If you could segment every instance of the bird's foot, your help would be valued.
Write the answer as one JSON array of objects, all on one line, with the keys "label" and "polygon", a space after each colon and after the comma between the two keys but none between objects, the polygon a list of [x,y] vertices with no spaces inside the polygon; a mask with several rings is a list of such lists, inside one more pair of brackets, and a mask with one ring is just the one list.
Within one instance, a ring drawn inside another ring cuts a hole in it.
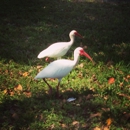
[{"label": "bird's foot", "polygon": [[51,88],[48,90],[48,94],[51,95],[52,95],[52,88]]}]

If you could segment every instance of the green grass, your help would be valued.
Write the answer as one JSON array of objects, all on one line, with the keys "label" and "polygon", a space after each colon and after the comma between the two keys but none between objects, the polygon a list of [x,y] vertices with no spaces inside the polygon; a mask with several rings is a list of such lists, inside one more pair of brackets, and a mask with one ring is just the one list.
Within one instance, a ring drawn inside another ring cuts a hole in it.
[{"label": "green grass", "polygon": [[[0,85],[0,130],[52,130],[50,129],[58,130],[64,129],[75,130],[77,129],[82,130],[92,130],[98,128],[116,130],[126,130],[130,129],[130,72],[130,16],[129,18],[130,10],[130,3],[106,3],[89,1],[80,2],[76,2],[73,0],[55,0],[51,1],[43,0],[26,0],[22,1],[18,0],[13,0],[7,1],[1,0],[0,5]],[[83,57],[80,58],[80,62],[78,65],[69,75],[62,79],[60,90],[63,98],[59,99],[55,98],[57,80],[52,80],[48,79],[48,81],[53,87],[53,95],[50,97],[47,93],[48,88],[42,80],[36,81],[34,79],[40,68],[40,66],[44,67],[49,63],[45,63],[44,59],[42,60],[37,59],[38,53],[52,43],[59,41],[67,41],[69,40],[68,36],[69,32],[74,29],[77,30],[80,34],[84,36],[84,39],[77,38],[74,44],[69,51],[63,58],[73,58],[73,50],[79,46],[87,46],[86,50],[94,60],[97,63],[94,65],[87,59]],[[77,99],[73,102],[66,102],[69,97],[74,97]],[[107,82],[112,77],[116,80],[111,85]],[[110,118],[112,121],[109,126],[105,122]]]}]

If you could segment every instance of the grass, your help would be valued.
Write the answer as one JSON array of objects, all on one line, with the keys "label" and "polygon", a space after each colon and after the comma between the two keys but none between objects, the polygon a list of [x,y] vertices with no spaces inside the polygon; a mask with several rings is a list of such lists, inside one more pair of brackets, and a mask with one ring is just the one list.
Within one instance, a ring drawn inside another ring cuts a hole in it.
[{"label": "grass", "polygon": [[[130,105],[129,103],[130,97],[130,30],[129,32],[130,24],[130,19],[129,15],[130,11],[130,3],[106,3],[89,1],[79,2],[81,1],[55,0],[51,1],[43,0],[28,0],[24,1],[14,0],[7,1],[1,0],[0,5],[0,52],[0,123],[0,130],[39,130],[43,129],[48,130],[53,129],[57,130],[64,129],[94,130],[99,129],[122,130],[126,130],[130,129]],[[54,88],[52,97],[48,96],[47,91],[48,89],[46,85],[42,80],[34,81],[34,78],[40,69],[47,65],[44,60],[37,59],[38,53],[52,43],[59,41],[69,41],[68,34],[73,29],[77,30],[80,34],[84,36],[84,39],[76,38],[76,41],[64,58],[73,58],[73,50],[79,46],[87,47],[86,51],[92,56],[96,63],[94,66],[89,60],[82,57],[80,58],[80,62],[76,68],[67,76],[62,81],[60,92],[63,97],[60,99],[55,98],[55,85],[57,84],[57,80],[52,80],[48,79],[48,81]],[[77,99],[73,102],[66,102],[69,97],[74,97]]]}]

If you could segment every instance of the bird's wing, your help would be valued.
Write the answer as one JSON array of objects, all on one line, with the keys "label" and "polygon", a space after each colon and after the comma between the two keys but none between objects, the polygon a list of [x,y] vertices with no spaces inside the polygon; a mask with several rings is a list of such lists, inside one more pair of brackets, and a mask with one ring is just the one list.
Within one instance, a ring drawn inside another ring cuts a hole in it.
[{"label": "bird's wing", "polygon": [[56,78],[60,79],[68,74],[73,68],[73,66],[72,61],[68,60],[60,59],[62,60],[57,60],[51,63],[40,72],[39,72],[35,78],[35,79],[50,78]]},{"label": "bird's wing", "polygon": [[47,56],[50,57],[60,57],[66,54],[70,47],[69,42],[68,43],[66,42],[61,42],[59,43],[59,42],[51,45],[47,48],[41,52],[39,53],[38,58],[43,58]]}]

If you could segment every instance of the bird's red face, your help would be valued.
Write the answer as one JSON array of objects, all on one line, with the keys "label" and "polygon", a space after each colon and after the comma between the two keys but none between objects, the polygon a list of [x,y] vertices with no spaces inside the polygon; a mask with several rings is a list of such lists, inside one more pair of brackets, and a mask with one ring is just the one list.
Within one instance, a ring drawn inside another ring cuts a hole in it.
[{"label": "bird's red face", "polygon": [[84,38],[76,31],[75,30],[74,34],[79,37],[82,38]]},{"label": "bird's red face", "polygon": [[92,61],[93,63],[93,59],[88,55],[90,54],[88,54],[82,49],[81,48],[80,53],[81,57],[82,55],[86,57]]}]

